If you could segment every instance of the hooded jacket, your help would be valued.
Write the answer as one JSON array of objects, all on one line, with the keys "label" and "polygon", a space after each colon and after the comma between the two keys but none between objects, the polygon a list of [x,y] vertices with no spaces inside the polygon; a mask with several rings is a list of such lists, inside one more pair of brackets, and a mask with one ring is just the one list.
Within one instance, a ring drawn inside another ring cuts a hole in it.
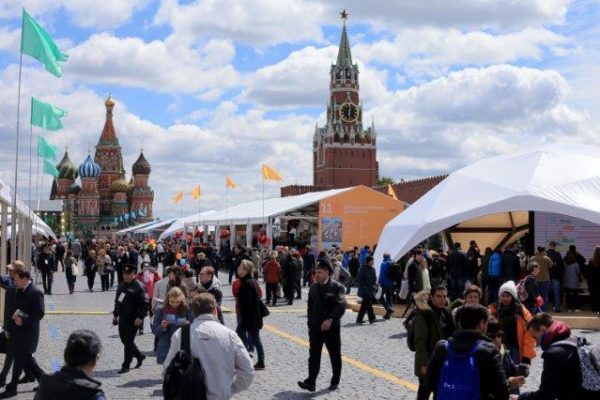
[{"label": "hooded jacket", "polygon": [[434,311],[431,304],[428,300],[430,294],[426,291],[421,291],[415,297],[416,310],[415,323],[415,336],[414,340],[415,346],[415,353],[414,372],[416,376],[421,376],[420,372],[421,368],[428,365],[429,360],[438,341],[449,338],[452,334],[455,328],[454,320],[450,311],[446,308]]},{"label": "hooded jacket", "polygon": [[540,385],[538,390],[533,392],[527,392],[520,395],[519,400],[547,400],[551,399],[564,400],[574,400],[585,399],[585,393],[580,392],[582,381],[581,369],[577,347],[566,344],[556,343],[565,340],[570,340],[571,330],[569,326],[559,321],[554,321],[547,330],[542,337],[541,344],[544,351],[542,355],[543,363],[543,370]]},{"label": "hooded jacket", "polygon": [[104,392],[100,389],[101,383],[86,375],[84,371],[78,368],[68,366],[64,366],[60,371],[52,375],[43,375],[41,379],[39,387],[33,400],[61,400],[65,399],[74,400],[105,400]]},{"label": "hooded jacket", "polygon": [[385,254],[387,255],[384,255],[383,260],[380,266],[379,276],[378,280],[382,287],[390,288],[393,286],[393,282],[388,278],[388,273],[392,265],[392,261],[390,255]]}]

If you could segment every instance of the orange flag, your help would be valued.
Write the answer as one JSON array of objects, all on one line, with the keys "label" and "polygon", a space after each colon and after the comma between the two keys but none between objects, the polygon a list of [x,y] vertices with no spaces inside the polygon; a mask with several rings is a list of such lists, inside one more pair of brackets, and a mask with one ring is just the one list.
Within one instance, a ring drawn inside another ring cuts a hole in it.
[{"label": "orange flag", "polygon": [[194,200],[198,200],[200,198],[201,194],[201,189],[200,185],[198,185],[192,189],[191,194],[191,195]]},{"label": "orange flag", "polygon": [[226,188],[237,188],[237,185],[230,176],[227,176],[226,179]]},{"label": "orange flag", "polygon": [[179,191],[173,198],[173,202],[176,204],[182,201],[184,196],[184,195],[183,191]]},{"label": "orange flag", "polygon": [[387,193],[387,194],[393,198],[393,199],[398,200],[397,196],[394,189],[393,188],[391,184],[388,184]]},{"label": "orange flag", "polygon": [[283,178],[278,171],[277,171],[271,167],[265,164],[262,164],[262,173],[263,179],[268,180],[272,180],[279,181],[283,180]]}]

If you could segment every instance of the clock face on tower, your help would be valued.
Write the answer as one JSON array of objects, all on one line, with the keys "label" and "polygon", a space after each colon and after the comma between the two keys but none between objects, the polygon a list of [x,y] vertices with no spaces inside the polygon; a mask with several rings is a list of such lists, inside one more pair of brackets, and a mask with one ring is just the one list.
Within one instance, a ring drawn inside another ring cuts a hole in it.
[{"label": "clock face on tower", "polygon": [[355,104],[350,102],[346,102],[341,105],[340,112],[340,116],[342,121],[347,122],[354,122],[357,120],[358,116],[358,108]]}]

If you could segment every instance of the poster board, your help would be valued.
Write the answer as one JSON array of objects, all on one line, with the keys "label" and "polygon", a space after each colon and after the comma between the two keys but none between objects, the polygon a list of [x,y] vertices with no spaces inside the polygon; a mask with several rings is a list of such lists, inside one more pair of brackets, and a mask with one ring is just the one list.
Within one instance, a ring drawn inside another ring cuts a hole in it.
[{"label": "poster board", "polygon": [[319,224],[318,237],[320,249],[330,248],[334,245],[343,249],[351,248],[355,246],[360,247],[364,245],[374,246],[378,241],[384,226],[392,219],[404,210],[404,205],[401,201],[395,200],[387,195],[364,186],[359,186],[350,190],[319,201]]},{"label": "poster board", "polygon": [[577,218],[559,214],[544,212],[535,212],[534,216],[535,238],[535,246],[543,246],[547,247],[549,242],[553,239],[557,244],[557,250],[564,256],[570,245],[576,245],[577,251],[583,255],[586,259],[590,259],[596,246],[600,246],[600,225]]}]

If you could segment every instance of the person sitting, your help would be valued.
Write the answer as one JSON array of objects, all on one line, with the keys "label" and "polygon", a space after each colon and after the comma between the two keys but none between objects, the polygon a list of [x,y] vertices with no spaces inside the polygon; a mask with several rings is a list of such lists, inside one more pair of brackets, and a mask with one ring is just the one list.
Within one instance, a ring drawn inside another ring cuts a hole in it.
[{"label": "person sitting", "polygon": [[64,399],[75,400],[105,400],[106,398],[101,388],[101,382],[90,377],[96,366],[101,350],[101,343],[99,337],[93,332],[89,330],[76,330],[69,336],[64,353],[65,365],[57,372],[51,375],[43,375],[33,400],[60,400]]}]

